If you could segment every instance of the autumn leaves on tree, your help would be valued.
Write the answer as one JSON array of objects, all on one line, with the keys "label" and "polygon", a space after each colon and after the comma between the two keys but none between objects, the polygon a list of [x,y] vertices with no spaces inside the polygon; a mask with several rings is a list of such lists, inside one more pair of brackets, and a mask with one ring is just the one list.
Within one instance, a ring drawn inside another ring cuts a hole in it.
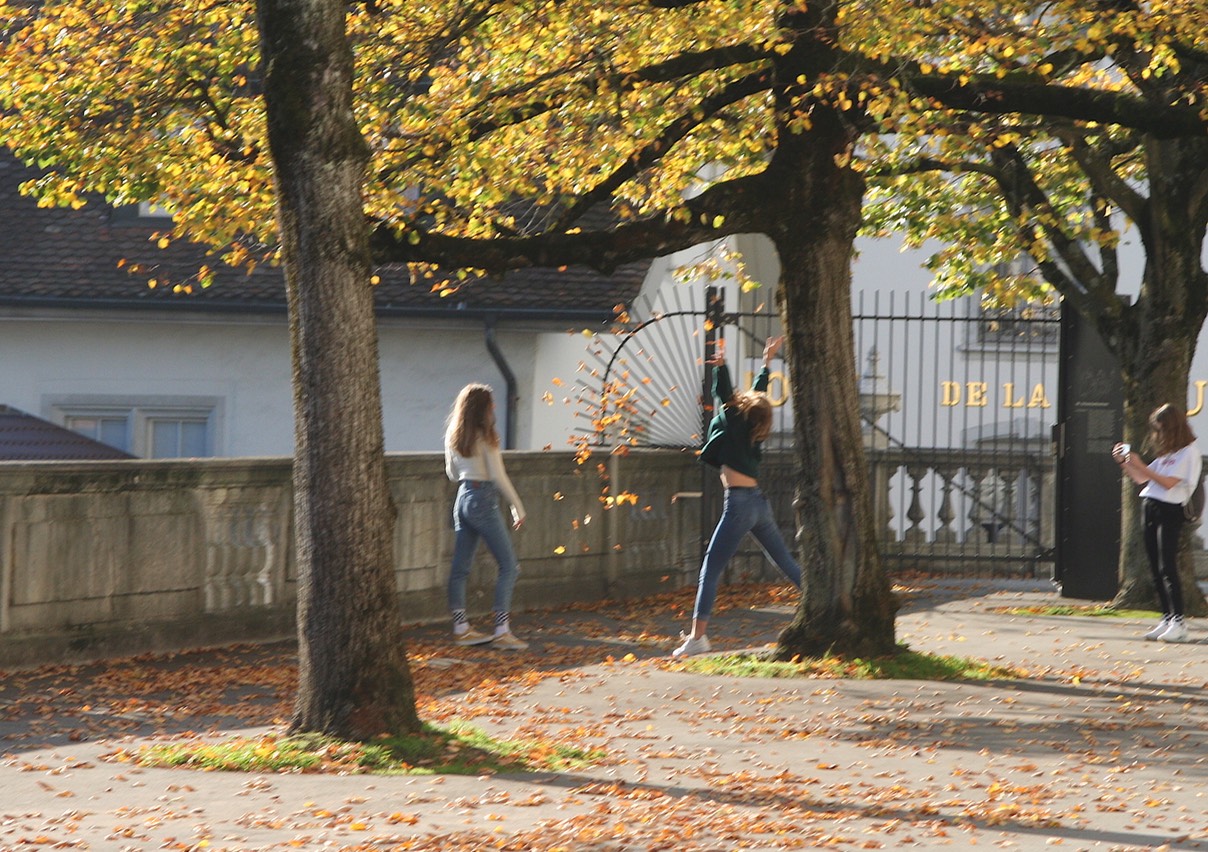
[{"label": "autumn leaves on tree", "polygon": [[[327,86],[351,86],[347,120],[325,142],[346,152],[341,164],[308,163],[362,199],[359,211],[345,198],[331,226],[357,247],[366,219],[370,261],[412,263],[417,281],[449,288],[433,268],[499,270],[528,265],[586,264],[602,270],[739,233],[766,233],[778,251],[782,274],[775,286],[793,384],[798,469],[798,545],[807,577],[801,607],[778,647],[782,657],[829,649],[871,654],[894,649],[893,603],[877,554],[858,418],[849,300],[851,247],[858,232],[904,228],[914,243],[937,239],[949,245],[935,259],[938,285],[951,292],[983,290],[1001,301],[1059,292],[1095,321],[1124,364],[1130,412],[1148,411],[1155,367],[1170,377],[1159,392],[1176,396],[1185,390],[1190,353],[1207,309],[1202,249],[1208,207],[1208,99],[1203,2],[972,2],[748,2],[669,0],[346,4],[332,0],[260,3],[257,23],[281,54],[259,53],[250,4],[152,0],[115,4],[68,0],[31,8],[3,7],[11,37],[0,55],[3,137],[21,156],[53,168],[31,188],[51,203],[76,203],[87,190],[121,203],[149,199],[173,208],[178,234],[204,241],[233,263],[258,262],[303,250],[302,222],[291,222],[286,182],[303,175],[279,172],[275,198],[270,157],[279,158],[282,122],[305,101],[335,103]],[[1117,294],[1116,244],[1125,219],[1136,225],[1148,256],[1139,299],[1129,304]],[[1005,278],[992,270],[1024,253],[1035,261],[1032,274]],[[351,48],[349,74],[302,82]],[[295,348],[311,346],[307,324],[325,321],[297,306]],[[369,265],[356,247],[344,272],[368,289]],[[294,127],[299,145],[328,126],[317,112]],[[603,209],[613,224],[602,231],[586,229],[584,214]],[[295,62],[296,81],[273,81],[273,62]],[[327,29],[339,17],[348,41]],[[279,238],[273,204],[283,204]]]}]

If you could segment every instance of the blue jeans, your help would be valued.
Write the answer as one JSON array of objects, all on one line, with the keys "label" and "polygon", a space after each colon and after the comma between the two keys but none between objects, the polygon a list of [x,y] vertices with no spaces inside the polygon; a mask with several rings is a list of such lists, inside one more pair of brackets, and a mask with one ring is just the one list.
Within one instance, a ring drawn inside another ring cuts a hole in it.
[{"label": "blue jeans", "polygon": [[498,490],[492,482],[474,482],[462,480],[459,484],[453,508],[453,525],[456,533],[451,572],[448,584],[448,602],[451,610],[466,609],[466,586],[479,540],[485,540],[498,565],[498,576],[495,589],[494,612],[510,612],[512,594],[519,568],[506,524],[500,510]]},{"label": "blue jeans", "polygon": [[710,542],[700,571],[694,615],[698,619],[708,619],[711,614],[720,577],[729,561],[735,554],[744,535],[751,531],[768,558],[800,589],[802,581],[801,569],[786,544],[774,519],[770,503],[758,487],[733,487],[725,490],[723,511]]}]

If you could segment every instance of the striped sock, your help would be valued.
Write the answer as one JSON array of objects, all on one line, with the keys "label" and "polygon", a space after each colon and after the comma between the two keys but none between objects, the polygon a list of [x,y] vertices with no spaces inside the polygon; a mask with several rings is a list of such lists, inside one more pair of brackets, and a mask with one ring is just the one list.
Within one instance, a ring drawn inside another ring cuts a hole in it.
[{"label": "striped sock", "polygon": [[467,615],[465,609],[452,610],[453,628],[454,635],[461,635],[469,631],[469,625]]},{"label": "striped sock", "polygon": [[509,613],[505,612],[495,612],[495,624],[494,635],[499,636],[504,634],[510,632]]}]

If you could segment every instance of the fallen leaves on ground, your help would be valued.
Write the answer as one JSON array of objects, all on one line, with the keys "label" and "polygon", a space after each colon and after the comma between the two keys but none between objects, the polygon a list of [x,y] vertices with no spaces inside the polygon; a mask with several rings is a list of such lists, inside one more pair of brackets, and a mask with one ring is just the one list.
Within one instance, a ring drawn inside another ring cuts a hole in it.
[{"label": "fallen leaves on ground", "polygon": [[[123,810],[104,847],[77,841],[89,811],[13,813],[0,847],[219,849],[268,848],[245,838],[264,831],[286,839],[273,848],[340,848],[356,852],[396,850],[553,850],[882,849],[1042,843],[1075,846],[1103,837],[1123,849],[1129,842],[1204,832],[1202,812],[1180,811],[1177,789],[1198,779],[1201,683],[1145,682],[1147,667],[1135,661],[1076,663],[1051,654],[1017,692],[967,683],[904,683],[889,690],[817,678],[755,691],[728,679],[677,676],[654,693],[645,689],[690,617],[691,589],[641,600],[517,616],[517,630],[534,648],[525,654],[452,646],[442,625],[409,627],[408,648],[421,714],[427,720],[471,719],[498,736],[605,750],[605,761],[580,771],[461,779],[434,777],[407,786],[354,779],[356,793],[313,801],[284,794],[294,776],[243,776],[232,795],[255,797],[218,831],[200,823],[179,829],[192,784],[216,796],[213,775],[193,775],[155,800],[158,807]],[[292,644],[281,643],[10,673],[0,685],[0,716],[26,724],[6,760],[56,804],[73,774],[105,772],[108,784],[138,786],[149,777],[127,764],[96,766],[36,746],[135,733],[196,739],[236,727],[279,729],[289,712],[296,678]],[[779,585],[726,588],[716,644],[724,651],[759,647],[790,617],[796,593]],[[944,620],[931,633],[943,645],[965,635],[959,620]],[[577,696],[594,692],[595,708],[586,712]],[[79,795],[57,808],[82,806]],[[252,749],[269,743],[250,737]]]}]

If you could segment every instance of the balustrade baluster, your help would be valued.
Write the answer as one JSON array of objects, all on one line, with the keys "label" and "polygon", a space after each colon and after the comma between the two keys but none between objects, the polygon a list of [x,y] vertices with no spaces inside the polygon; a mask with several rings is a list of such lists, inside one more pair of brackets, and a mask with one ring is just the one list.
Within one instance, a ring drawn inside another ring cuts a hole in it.
[{"label": "balustrade baluster", "polygon": [[982,498],[983,490],[983,484],[986,474],[986,468],[981,466],[966,466],[966,473],[969,483],[969,492],[970,508],[967,516],[969,524],[965,537],[965,541],[980,544],[983,540],[982,520],[986,513]]},{"label": "balustrade baluster", "polygon": [[926,535],[922,523],[926,516],[923,510],[920,495],[922,487],[922,480],[927,472],[927,468],[922,466],[906,465],[906,474],[911,480],[911,503],[905,516],[911,521],[911,525],[906,531],[905,540],[911,542],[922,542],[926,540]]},{"label": "balustrade baluster", "polygon": [[952,503],[953,480],[959,468],[952,466],[938,466],[934,468],[937,475],[941,480],[941,501],[937,513],[939,524],[936,530],[935,539],[936,543],[951,543],[956,541],[956,533],[952,525],[956,517]]},{"label": "balustrade baluster", "polygon": [[1003,488],[1004,504],[1000,510],[1002,526],[999,538],[1000,543],[1009,544],[1019,540],[1019,532],[1016,528],[1018,515],[1018,510],[1016,498],[1017,494],[1020,468],[1013,468],[1003,472],[1002,478],[1004,484]]}]

